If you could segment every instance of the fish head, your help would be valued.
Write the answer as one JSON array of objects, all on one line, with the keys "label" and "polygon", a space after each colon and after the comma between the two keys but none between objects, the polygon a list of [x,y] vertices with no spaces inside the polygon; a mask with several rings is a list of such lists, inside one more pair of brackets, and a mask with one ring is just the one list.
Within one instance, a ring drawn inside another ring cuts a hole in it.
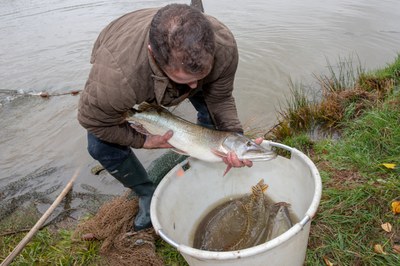
[{"label": "fish head", "polygon": [[229,134],[225,139],[222,144],[223,147],[227,152],[234,151],[240,160],[245,160],[245,159],[253,161],[265,161],[270,160],[276,158],[277,154],[273,150],[269,150],[260,145],[256,143],[250,139],[242,135],[237,133]]}]

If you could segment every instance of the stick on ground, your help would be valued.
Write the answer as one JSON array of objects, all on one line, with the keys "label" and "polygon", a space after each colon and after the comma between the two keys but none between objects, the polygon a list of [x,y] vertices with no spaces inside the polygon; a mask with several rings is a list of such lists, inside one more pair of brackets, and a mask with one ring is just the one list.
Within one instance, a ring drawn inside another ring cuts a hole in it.
[{"label": "stick on ground", "polygon": [[62,200],[72,187],[73,183],[79,174],[80,168],[78,168],[66,186],[61,193],[52,204],[49,208],[27,234],[14,249],[6,258],[0,265],[1,266],[8,266],[12,261],[22,250],[40,228],[57,206]]}]

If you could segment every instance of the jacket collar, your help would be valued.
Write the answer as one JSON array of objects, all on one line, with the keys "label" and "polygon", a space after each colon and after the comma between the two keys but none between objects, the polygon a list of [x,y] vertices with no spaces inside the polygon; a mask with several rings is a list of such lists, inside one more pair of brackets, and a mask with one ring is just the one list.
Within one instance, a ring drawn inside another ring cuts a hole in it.
[{"label": "jacket collar", "polygon": [[169,83],[169,79],[162,71],[156,63],[153,57],[150,52],[151,51],[146,52],[148,53],[149,63],[153,74],[151,74],[154,84],[154,90],[155,96],[157,103],[161,105],[162,100],[164,97],[167,87]]}]

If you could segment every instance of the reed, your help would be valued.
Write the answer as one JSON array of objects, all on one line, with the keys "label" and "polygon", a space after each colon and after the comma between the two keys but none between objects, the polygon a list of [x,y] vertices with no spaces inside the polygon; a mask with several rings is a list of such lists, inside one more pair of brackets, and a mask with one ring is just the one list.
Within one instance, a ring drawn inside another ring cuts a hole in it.
[{"label": "reed", "polygon": [[[278,114],[277,123],[265,136],[265,138],[280,141],[292,136],[298,132],[307,133],[312,137],[318,135],[325,135],[340,134],[341,130],[346,122],[361,116],[365,111],[382,102],[386,97],[392,93],[395,87],[395,78],[399,76],[398,69],[398,59],[386,68],[379,71],[368,73],[358,64],[355,68],[351,60],[341,60],[336,66],[328,65],[328,74],[314,75],[320,88],[312,93],[302,84],[296,85],[290,82],[289,86],[292,94],[286,98],[286,102],[280,106]],[[317,93],[322,95],[318,97]]]}]

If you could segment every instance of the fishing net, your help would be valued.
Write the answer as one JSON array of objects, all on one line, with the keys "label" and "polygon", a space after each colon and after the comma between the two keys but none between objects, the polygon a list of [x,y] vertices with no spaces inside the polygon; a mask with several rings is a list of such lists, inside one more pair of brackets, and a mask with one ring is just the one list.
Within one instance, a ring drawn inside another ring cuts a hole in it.
[{"label": "fishing net", "polygon": [[[157,237],[153,229],[140,231],[139,233],[129,232],[132,228],[133,221],[138,209],[138,200],[132,192],[128,191],[125,195],[113,199],[103,204],[92,218],[79,224],[75,231],[74,237],[77,241],[83,238],[96,239],[102,241],[100,253],[104,259],[106,265],[164,265],[160,256],[155,253],[155,240]],[[150,165],[146,170],[148,172],[149,178],[154,184],[158,184],[165,175],[176,165],[188,157],[181,155],[171,151],[165,153],[155,160]],[[100,166],[92,168],[92,173],[96,175],[103,174],[109,174]]]},{"label": "fishing net", "polygon": [[163,260],[155,253],[155,240],[156,236],[153,228],[137,232],[131,232],[133,220],[138,210],[138,197],[130,197],[130,191],[124,195],[116,198],[111,201],[105,203],[99,210],[95,216],[85,221],[78,225],[75,231],[74,238],[79,239],[89,234],[91,238],[102,241],[100,250],[100,254],[104,259],[104,265],[163,265]]}]

